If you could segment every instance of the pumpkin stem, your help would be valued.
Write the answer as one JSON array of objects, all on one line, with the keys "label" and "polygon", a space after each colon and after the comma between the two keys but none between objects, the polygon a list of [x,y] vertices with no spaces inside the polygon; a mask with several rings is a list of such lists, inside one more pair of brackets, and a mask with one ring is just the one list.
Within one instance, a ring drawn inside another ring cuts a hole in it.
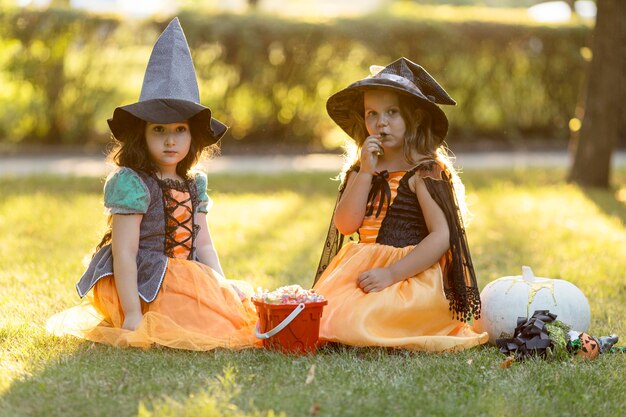
[{"label": "pumpkin stem", "polygon": [[522,277],[527,281],[533,281],[535,280],[535,276],[530,266],[522,266]]}]

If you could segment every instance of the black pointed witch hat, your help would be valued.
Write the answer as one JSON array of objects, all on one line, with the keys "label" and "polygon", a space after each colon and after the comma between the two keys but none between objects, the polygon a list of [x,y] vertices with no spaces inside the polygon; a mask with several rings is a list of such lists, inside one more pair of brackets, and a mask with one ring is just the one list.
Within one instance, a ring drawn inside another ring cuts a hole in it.
[{"label": "black pointed witch hat", "polygon": [[361,123],[354,117],[354,113],[362,114],[364,110],[363,105],[363,91],[375,89],[387,89],[411,97],[416,105],[431,113],[433,123],[432,127],[435,134],[443,141],[448,132],[448,120],[444,112],[439,108],[439,104],[455,105],[456,103],[433,77],[422,67],[403,57],[384,67],[374,66],[370,68],[372,75],[362,80],[356,82],[331,96],[327,102],[327,110],[331,118],[351,137],[355,139],[355,132],[363,129],[356,124]]},{"label": "black pointed witch hat", "polygon": [[215,143],[222,137],[228,128],[222,123],[212,117],[210,109],[200,104],[199,92],[195,70],[185,35],[179,22],[178,18],[174,18],[156,41],[146,69],[139,102],[116,108],[112,118],[108,120],[109,127],[116,138],[123,141],[127,130],[136,128],[139,119],[149,122],[166,124],[179,122],[187,120],[201,127],[201,143],[205,146]]}]

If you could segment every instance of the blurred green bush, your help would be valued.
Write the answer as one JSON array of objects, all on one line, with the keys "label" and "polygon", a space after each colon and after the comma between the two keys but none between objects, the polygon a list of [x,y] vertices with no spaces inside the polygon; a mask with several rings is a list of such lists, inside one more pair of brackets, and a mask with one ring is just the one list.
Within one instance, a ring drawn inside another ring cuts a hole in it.
[{"label": "blurred green bush", "polygon": [[[211,107],[215,116],[231,126],[229,142],[247,144],[278,143],[334,147],[344,138],[325,113],[325,101],[332,93],[367,75],[369,64],[384,65],[403,55],[419,63],[435,76],[459,104],[445,109],[451,121],[450,138],[456,142],[492,138],[512,142],[531,136],[556,140],[568,137],[568,120],[574,115],[586,64],[580,50],[588,44],[591,28],[581,24],[546,26],[470,21],[447,21],[392,15],[318,21],[297,20],[257,14],[236,15],[183,12],[179,15],[193,54],[203,103]],[[152,45],[169,20],[135,21],[64,10],[32,11],[1,11],[0,17],[0,143],[78,144],[108,140],[106,120],[116,106],[136,102]]]}]

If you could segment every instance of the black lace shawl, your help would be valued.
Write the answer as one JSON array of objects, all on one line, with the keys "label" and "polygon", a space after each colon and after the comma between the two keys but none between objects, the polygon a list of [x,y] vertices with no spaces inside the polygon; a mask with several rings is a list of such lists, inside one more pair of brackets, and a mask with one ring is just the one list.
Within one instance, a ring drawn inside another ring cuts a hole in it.
[{"label": "black lace shawl", "polygon": [[[416,173],[422,177],[431,196],[444,213],[449,227],[450,237],[450,248],[444,256],[443,280],[444,292],[450,304],[450,309],[454,318],[466,322],[480,317],[480,297],[465,231],[460,211],[454,190],[451,173],[442,168],[435,160],[428,160],[421,163],[417,168]],[[344,241],[344,236],[337,229],[334,224],[334,211],[314,281],[314,285],[325,270],[332,259],[340,250]],[[344,190],[346,185],[344,180],[339,189],[335,210]],[[351,171],[359,170],[355,165],[347,172],[345,179]]]}]

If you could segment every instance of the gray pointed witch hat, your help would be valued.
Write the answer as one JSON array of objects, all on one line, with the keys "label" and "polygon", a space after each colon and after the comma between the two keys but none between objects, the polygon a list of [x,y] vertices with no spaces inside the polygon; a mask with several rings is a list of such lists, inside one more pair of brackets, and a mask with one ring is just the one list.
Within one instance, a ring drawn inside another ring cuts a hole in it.
[{"label": "gray pointed witch hat", "polygon": [[187,120],[200,128],[194,135],[200,135],[202,145],[206,146],[217,142],[227,130],[227,126],[212,117],[210,109],[199,103],[200,99],[196,75],[187,41],[178,18],[174,18],[156,41],[146,69],[140,97],[138,102],[116,108],[112,118],[107,121],[114,136],[123,142],[126,132],[137,128],[138,119],[148,122],[165,124],[179,122]]},{"label": "gray pointed witch hat", "polygon": [[455,105],[456,103],[436,80],[422,67],[403,57],[384,67],[376,66],[371,67],[372,75],[354,83],[331,96],[327,102],[327,110],[330,116],[353,140],[357,131],[362,131],[362,127],[356,125],[361,122],[354,116],[355,112],[362,115],[364,110],[363,105],[363,91],[375,89],[390,90],[411,97],[416,105],[431,113],[433,122],[432,127],[435,134],[443,141],[448,132],[448,120],[445,114],[438,104]]}]

